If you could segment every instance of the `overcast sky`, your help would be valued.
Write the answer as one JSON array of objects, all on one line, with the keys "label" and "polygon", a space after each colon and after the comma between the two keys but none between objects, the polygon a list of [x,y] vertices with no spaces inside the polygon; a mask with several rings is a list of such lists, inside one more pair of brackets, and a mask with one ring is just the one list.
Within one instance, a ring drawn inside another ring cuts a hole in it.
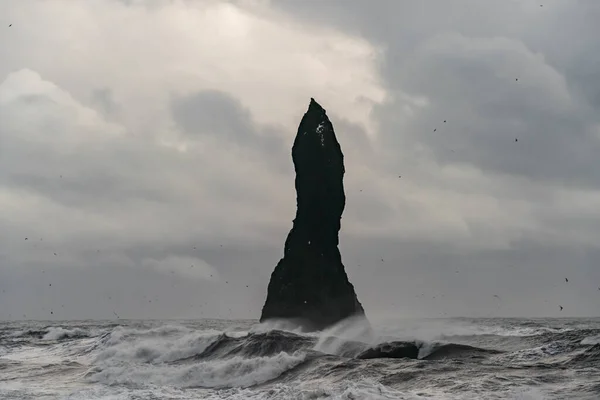
[{"label": "overcast sky", "polygon": [[291,148],[299,121],[313,96],[328,112],[345,155],[347,203],[340,236],[343,261],[368,316],[590,316],[600,311],[600,50],[600,2],[593,0],[420,1],[344,0],[313,1],[90,0],[0,1],[0,318],[55,319],[120,318],[258,318],[272,270],[283,254],[283,245],[296,211]]}]

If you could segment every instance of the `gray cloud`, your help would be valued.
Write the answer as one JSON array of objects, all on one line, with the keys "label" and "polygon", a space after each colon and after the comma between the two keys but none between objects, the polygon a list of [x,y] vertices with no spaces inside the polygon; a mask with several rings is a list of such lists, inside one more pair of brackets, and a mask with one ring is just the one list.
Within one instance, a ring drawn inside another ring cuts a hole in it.
[{"label": "gray cloud", "polygon": [[[275,127],[257,125],[252,119],[250,111],[244,108],[240,102],[226,93],[213,90],[200,92],[187,96],[174,98],[171,104],[173,118],[182,131],[190,135],[206,134],[213,135],[227,142],[230,146],[240,147],[244,152],[250,148],[263,154],[268,154],[269,158],[265,156],[263,162],[288,174],[294,173],[289,168],[289,144]],[[293,132],[292,129],[279,128],[280,131]]]},{"label": "gray cloud", "polygon": [[201,131],[220,135],[229,140],[237,139],[246,144],[256,138],[250,112],[242,107],[240,103],[225,93],[217,91],[204,91],[184,98],[176,99],[172,104],[174,118],[184,131],[191,134],[197,134]]},{"label": "gray cloud", "polygon": [[113,318],[113,310],[123,317],[257,317],[271,272],[279,258],[294,215],[294,181],[290,150],[297,126],[311,96],[327,108],[345,154],[347,206],[342,222],[341,246],[344,262],[361,300],[372,317],[393,313],[409,316],[468,315],[559,315],[557,303],[570,315],[597,315],[600,243],[600,193],[597,154],[600,129],[597,49],[600,39],[594,20],[599,7],[591,2],[544,1],[544,7],[528,2],[418,2],[334,0],[322,3],[317,14],[311,2],[163,2],[106,1],[93,10],[83,3],[56,4],[23,0],[28,20],[9,1],[0,5],[0,22],[11,19],[11,33],[0,37],[0,250],[0,318]]},{"label": "gray cloud", "polygon": [[[436,159],[445,164],[466,162],[486,170],[542,180],[559,181],[564,184],[597,184],[598,175],[588,169],[598,150],[599,142],[594,130],[595,120],[588,105],[580,99],[573,98],[563,77],[539,56],[531,52],[518,42],[505,39],[470,39],[460,36],[448,35],[434,39],[416,54],[401,79],[405,89],[426,97],[431,104],[404,128],[414,136],[414,140],[426,144],[434,153]],[[390,132],[389,139],[393,141],[399,137]],[[399,105],[391,105],[389,113]]]},{"label": "gray cloud", "polygon": [[91,100],[92,106],[100,111],[104,116],[109,117],[116,117],[121,112],[120,107],[115,103],[114,96],[111,90],[107,88],[93,90],[91,96]]}]

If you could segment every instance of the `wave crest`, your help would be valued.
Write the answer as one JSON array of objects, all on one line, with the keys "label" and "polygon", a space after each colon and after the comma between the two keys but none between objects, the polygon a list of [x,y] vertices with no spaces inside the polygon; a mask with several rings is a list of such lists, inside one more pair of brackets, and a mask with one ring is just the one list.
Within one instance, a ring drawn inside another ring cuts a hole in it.
[{"label": "wave crest", "polygon": [[293,354],[281,353],[268,357],[245,358],[238,356],[223,360],[213,360],[196,363],[192,365],[150,365],[133,368],[129,365],[98,365],[89,372],[87,377],[89,381],[111,385],[119,384],[136,385],[145,385],[149,383],[159,385],[169,385],[190,388],[230,388],[237,387],[242,388],[254,386],[274,379],[305,361],[306,353],[298,352]]}]

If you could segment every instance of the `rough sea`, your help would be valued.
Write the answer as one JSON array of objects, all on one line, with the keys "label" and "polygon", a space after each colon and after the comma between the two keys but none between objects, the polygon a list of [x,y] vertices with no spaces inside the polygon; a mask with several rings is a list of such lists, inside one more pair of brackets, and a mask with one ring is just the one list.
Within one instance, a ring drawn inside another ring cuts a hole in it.
[{"label": "rough sea", "polygon": [[[383,321],[373,324],[376,335],[363,344],[364,339],[351,327],[339,327],[322,333],[304,334],[287,329],[282,325],[262,325],[254,321],[200,320],[192,321],[107,321],[49,322],[37,321],[0,323],[0,399],[355,399],[600,399],[600,319],[403,319]],[[353,357],[366,346],[396,340],[416,342],[419,346],[419,359],[357,359]]]}]

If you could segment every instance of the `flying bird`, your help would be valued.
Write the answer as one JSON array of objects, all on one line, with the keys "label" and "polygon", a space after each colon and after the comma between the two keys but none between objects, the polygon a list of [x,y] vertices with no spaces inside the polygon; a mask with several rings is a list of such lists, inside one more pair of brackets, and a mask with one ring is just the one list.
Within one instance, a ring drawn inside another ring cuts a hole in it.
[{"label": "flying bird", "polygon": [[561,312],[563,310],[563,306],[559,305],[560,309]]},{"label": "flying bird", "polygon": [[565,280],[568,284],[569,281],[568,278],[565,278]]}]

